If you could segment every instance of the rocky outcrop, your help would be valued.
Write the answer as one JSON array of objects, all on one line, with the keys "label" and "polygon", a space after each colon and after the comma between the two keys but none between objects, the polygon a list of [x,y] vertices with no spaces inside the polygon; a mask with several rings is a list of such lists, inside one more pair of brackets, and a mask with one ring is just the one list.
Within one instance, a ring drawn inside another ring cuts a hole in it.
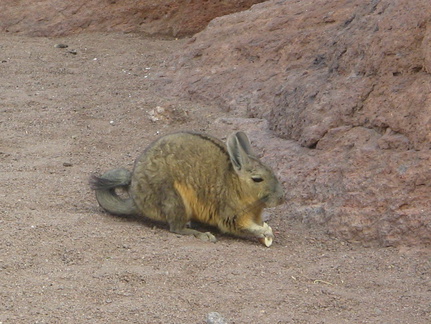
[{"label": "rocky outcrop", "polygon": [[193,34],[203,29],[213,18],[246,9],[262,0],[220,1],[211,0],[207,1],[171,1],[165,0],[151,1],[147,0],[141,1],[126,0],[122,1],[110,0],[83,0],[69,1],[53,0],[31,1],[1,0],[0,5],[0,32],[6,32],[17,33],[35,36],[61,36],[80,32],[101,31],[141,32],[152,35],[164,35],[177,37]]},{"label": "rocky outcrop", "polygon": [[386,245],[431,243],[431,85],[431,8],[427,0],[410,1],[406,0],[345,1],[310,1],[270,1],[254,6],[251,10],[214,19],[205,30],[194,37],[183,51],[172,59],[174,66],[170,92],[207,103],[220,105],[235,115],[269,120],[269,129],[288,141],[279,141],[274,156],[288,191],[287,214],[311,224],[326,225],[329,232],[347,239],[374,242]]}]

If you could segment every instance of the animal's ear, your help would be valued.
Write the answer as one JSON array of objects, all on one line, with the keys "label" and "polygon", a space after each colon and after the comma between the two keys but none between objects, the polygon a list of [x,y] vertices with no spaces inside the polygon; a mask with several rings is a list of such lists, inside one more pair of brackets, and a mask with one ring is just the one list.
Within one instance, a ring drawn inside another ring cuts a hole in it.
[{"label": "animal's ear", "polygon": [[227,147],[230,158],[236,171],[238,171],[246,167],[247,164],[250,164],[250,160],[249,156],[253,156],[250,143],[248,138],[245,133],[241,132],[237,132],[237,133],[230,135],[227,140]]},{"label": "animal's ear", "polygon": [[250,142],[247,136],[244,132],[237,132],[235,135],[242,148],[243,148],[247,155],[252,156],[254,156],[254,154],[252,150]]}]

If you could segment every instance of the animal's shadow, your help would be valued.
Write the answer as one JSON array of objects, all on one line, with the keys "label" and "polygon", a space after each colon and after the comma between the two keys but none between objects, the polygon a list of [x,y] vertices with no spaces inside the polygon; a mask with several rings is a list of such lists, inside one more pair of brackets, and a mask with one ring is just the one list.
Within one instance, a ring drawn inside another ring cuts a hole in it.
[{"label": "animal's shadow", "polygon": [[[115,215],[108,212],[99,207],[91,212],[96,213],[102,214],[107,217],[109,217],[125,222],[133,222],[141,225],[147,228],[156,228],[164,230],[173,235],[177,235],[169,231],[169,225],[165,222],[161,221],[153,220],[144,216],[138,215]],[[256,245],[256,239],[252,237],[248,236],[237,236],[227,233],[223,233],[216,227],[206,224],[194,221],[192,221],[187,224],[187,227],[203,232],[210,232],[215,235],[218,241],[223,241],[225,240],[241,242],[248,244]]]}]

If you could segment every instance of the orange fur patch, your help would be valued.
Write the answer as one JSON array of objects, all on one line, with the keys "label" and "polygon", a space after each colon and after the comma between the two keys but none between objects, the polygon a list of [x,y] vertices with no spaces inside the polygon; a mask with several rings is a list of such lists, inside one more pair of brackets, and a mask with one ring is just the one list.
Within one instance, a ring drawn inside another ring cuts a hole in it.
[{"label": "orange fur patch", "polygon": [[217,221],[216,209],[214,204],[209,201],[202,202],[198,198],[198,196],[194,188],[178,182],[174,182],[174,187],[180,195],[183,201],[186,211],[188,220],[195,220],[199,222],[215,226],[217,225]]}]

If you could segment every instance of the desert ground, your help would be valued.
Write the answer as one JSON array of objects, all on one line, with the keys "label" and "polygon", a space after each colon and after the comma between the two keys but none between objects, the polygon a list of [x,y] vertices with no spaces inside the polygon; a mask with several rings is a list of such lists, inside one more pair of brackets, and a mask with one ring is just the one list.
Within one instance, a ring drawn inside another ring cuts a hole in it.
[{"label": "desert ground", "polygon": [[273,246],[267,248],[255,241],[224,235],[213,230],[219,242],[211,243],[170,233],[165,225],[137,218],[122,218],[107,214],[98,205],[88,185],[88,176],[121,166],[132,169],[134,160],[146,146],[160,136],[177,130],[209,131],[222,138],[211,126],[217,118],[230,116],[212,104],[202,105],[160,95],[160,90],[169,80],[164,76],[170,67],[166,59],[188,40],[148,38],[135,34],[92,33],[60,38],[33,38],[3,34],[0,38],[0,182],[0,323],[205,323],[209,312],[219,312],[228,323],[431,323],[431,251],[420,247],[384,248],[343,241],[329,236],[318,226],[310,227],[283,214],[282,208],[269,209],[265,214],[276,235]]}]

